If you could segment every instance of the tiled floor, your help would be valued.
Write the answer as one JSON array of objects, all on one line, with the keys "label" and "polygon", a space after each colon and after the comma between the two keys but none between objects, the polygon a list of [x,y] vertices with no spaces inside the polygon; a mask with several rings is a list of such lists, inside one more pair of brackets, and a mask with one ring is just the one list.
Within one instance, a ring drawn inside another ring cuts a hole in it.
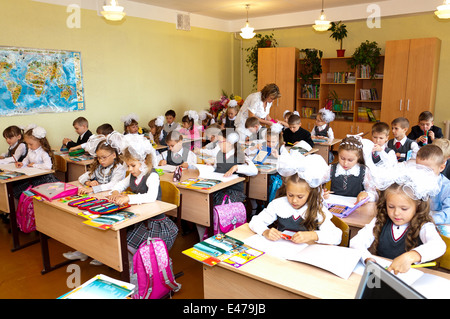
[{"label": "tiled floor", "polygon": [[[67,265],[44,275],[41,274],[42,262],[40,244],[38,243],[11,253],[12,237],[8,230],[8,225],[0,221],[0,298],[19,299],[54,299],[71,290],[69,286],[73,284],[74,272]],[[174,295],[173,299],[203,299],[202,264],[180,253],[185,249],[189,248],[199,240],[196,232],[192,232],[184,236],[179,235],[173,247],[169,253],[173,261],[175,273],[183,271],[184,275],[176,279],[182,286],[181,290]],[[77,261],[72,264],[79,265],[81,284],[97,274],[103,274],[120,280],[120,273],[106,266],[93,266],[89,264],[90,259],[83,262]],[[56,264],[66,260],[61,254],[73,249],[51,239],[49,243],[52,265]],[[21,243],[25,243],[31,239],[36,238],[35,234],[21,235]]]}]

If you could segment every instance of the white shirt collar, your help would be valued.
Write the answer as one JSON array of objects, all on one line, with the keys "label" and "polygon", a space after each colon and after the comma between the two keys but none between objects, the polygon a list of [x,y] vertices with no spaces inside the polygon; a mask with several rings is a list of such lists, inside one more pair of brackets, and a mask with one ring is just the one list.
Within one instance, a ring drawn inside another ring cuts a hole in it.
[{"label": "white shirt collar", "polygon": [[394,138],[394,145],[396,142],[400,142],[402,146],[403,144],[404,146],[405,141],[406,143],[407,136],[405,136],[400,140],[396,140],[398,139]]},{"label": "white shirt collar", "polygon": [[336,165],[336,170],[335,175],[336,177],[340,175],[353,175],[357,177],[359,176],[360,172],[360,168],[359,164],[356,164],[351,168],[347,170],[346,170],[338,163],[337,167]]},{"label": "white shirt collar", "polygon": [[18,144],[19,142],[18,140],[15,144],[9,147],[10,150],[14,149]]}]

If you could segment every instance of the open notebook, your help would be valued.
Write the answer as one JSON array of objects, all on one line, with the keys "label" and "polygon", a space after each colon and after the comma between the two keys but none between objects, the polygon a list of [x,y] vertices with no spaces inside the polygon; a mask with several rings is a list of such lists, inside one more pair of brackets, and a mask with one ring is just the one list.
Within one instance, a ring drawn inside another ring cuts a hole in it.
[{"label": "open notebook", "polygon": [[356,204],[356,197],[340,196],[341,195],[330,194],[329,198],[325,201],[328,205],[328,209],[331,213],[340,218],[344,218],[349,216],[351,214],[358,208],[365,204],[370,199],[367,197],[361,201]]},{"label": "open notebook", "polygon": [[224,173],[220,173],[214,172],[215,168],[214,166],[208,165],[199,164],[195,164],[195,167],[199,170],[199,174],[198,178],[202,179],[219,180],[222,182],[226,182],[234,179],[240,177],[236,174],[232,174],[232,175],[228,177],[224,177]]}]

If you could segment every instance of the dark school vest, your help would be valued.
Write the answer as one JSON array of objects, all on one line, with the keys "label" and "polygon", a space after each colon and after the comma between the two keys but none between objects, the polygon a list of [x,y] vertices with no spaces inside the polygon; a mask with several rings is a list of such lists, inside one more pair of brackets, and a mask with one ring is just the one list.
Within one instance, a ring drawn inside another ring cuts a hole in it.
[{"label": "dark school vest", "polygon": [[224,128],[230,128],[234,129],[235,127],[234,122],[235,124],[235,119],[231,120],[228,117],[228,115],[225,119],[225,123]]},{"label": "dark school vest", "polygon": [[[405,248],[407,233],[410,229],[408,227],[401,237],[396,241],[393,236],[392,229],[392,224],[393,226],[392,220],[388,219],[381,232],[377,249],[377,255],[386,258],[393,259],[397,257],[406,252],[406,248]],[[418,245],[422,245],[422,241],[418,237]]]},{"label": "dark school vest", "polygon": [[[17,149],[21,143],[18,143],[13,149],[9,149],[8,147],[7,157],[12,157]],[[16,161],[20,162],[24,161],[23,160],[26,156],[28,152],[28,148],[26,144],[25,143],[21,142],[24,144],[25,144],[25,154],[24,154],[18,159],[16,159]]]},{"label": "dark school vest", "polygon": [[314,127],[315,135],[317,136],[328,137],[328,131],[330,127],[328,123],[325,128],[322,130],[318,130],[320,129],[316,126]]},{"label": "dark school vest", "polygon": [[363,185],[366,169],[365,165],[360,165],[360,173],[358,176],[350,175],[345,175],[335,176],[336,171],[337,163],[331,165],[331,169],[330,173],[331,177],[331,185],[330,190],[334,192],[334,194],[344,196],[356,197],[360,192],[364,191],[364,185]]},{"label": "dark school vest", "polygon": [[[378,164],[376,163],[380,162],[381,158],[379,154],[376,154],[376,152],[372,152],[372,159],[374,164]],[[388,153],[393,149],[391,149],[387,147],[386,146],[384,150],[387,154]]]},{"label": "dark school vest", "polygon": [[407,152],[410,150],[411,150],[411,146],[413,141],[411,139],[407,138],[404,144],[399,147],[401,148],[396,148],[394,143],[394,139],[389,140],[387,146],[389,147],[387,148],[393,149],[395,153],[405,154],[404,155],[404,156],[397,158],[399,163],[405,161]]},{"label": "dark school vest", "polygon": [[183,153],[181,156],[176,153],[174,153],[169,149],[167,152],[167,157],[166,161],[168,165],[172,165],[177,166],[182,164],[187,161],[190,149],[190,143],[183,143]]},{"label": "dark school vest", "polygon": [[[154,168],[152,170],[145,175],[141,180],[139,184],[136,184],[136,179],[137,178],[132,175],[130,175],[130,184],[129,186],[131,191],[135,194],[143,194],[148,192],[147,179],[149,178],[150,174],[157,173]],[[157,200],[161,200],[162,193],[160,184],[158,190]],[[151,218],[152,219],[160,219],[165,217],[164,213],[158,215]]]},{"label": "dark school vest", "polygon": [[[236,154],[236,153],[232,156],[230,158],[226,159],[225,154],[221,151],[219,151],[216,156],[216,165],[215,172],[221,173],[224,174],[228,171],[235,165],[239,165],[245,163],[245,158],[243,154],[241,153]],[[244,186],[243,182],[241,182],[228,187],[240,191],[244,192]]]},{"label": "dark school vest", "polygon": [[279,217],[277,218],[278,226],[277,224],[277,229],[282,232],[285,230],[289,230],[297,232],[300,231],[307,231],[306,227],[303,225],[304,219],[300,216],[296,219],[292,216],[291,216],[287,218],[283,218]]}]

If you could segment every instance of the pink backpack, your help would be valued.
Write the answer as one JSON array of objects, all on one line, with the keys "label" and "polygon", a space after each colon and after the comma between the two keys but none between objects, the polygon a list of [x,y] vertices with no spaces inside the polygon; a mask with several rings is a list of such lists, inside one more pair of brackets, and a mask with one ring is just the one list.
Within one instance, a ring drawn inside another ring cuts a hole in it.
[{"label": "pink backpack", "polygon": [[30,191],[31,187],[30,185],[20,196],[16,213],[17,224],[20,230],[25,233],[29,233],[36,230],[34,211],[33,200],[34,193]]},{"label": "pink backpack", "polygon": [[[214,222],[214,235],[218,233],[226,233],[246,223],[247,221],[247,216],[245,207],[242,202],[237,202],[231,203],[228,195],[225,195],[223,201],[221,205],[216,205],[213,210]],[[228,203],[225,203],[227,199],[228,199]]]},{"label": "pink backpack", "polygon": [[136,281],[136,286],[135,293],[133,296],[134,299],[160,299],[172,291],[176,292],[182,287],[175,280],[171,265],[171,261],[168,255],[168,251],[165,242],[159,238],[148,238],[148,240],[143,242],[139,247],[133,257],[133,268],[131,276],[132,282]]}]

